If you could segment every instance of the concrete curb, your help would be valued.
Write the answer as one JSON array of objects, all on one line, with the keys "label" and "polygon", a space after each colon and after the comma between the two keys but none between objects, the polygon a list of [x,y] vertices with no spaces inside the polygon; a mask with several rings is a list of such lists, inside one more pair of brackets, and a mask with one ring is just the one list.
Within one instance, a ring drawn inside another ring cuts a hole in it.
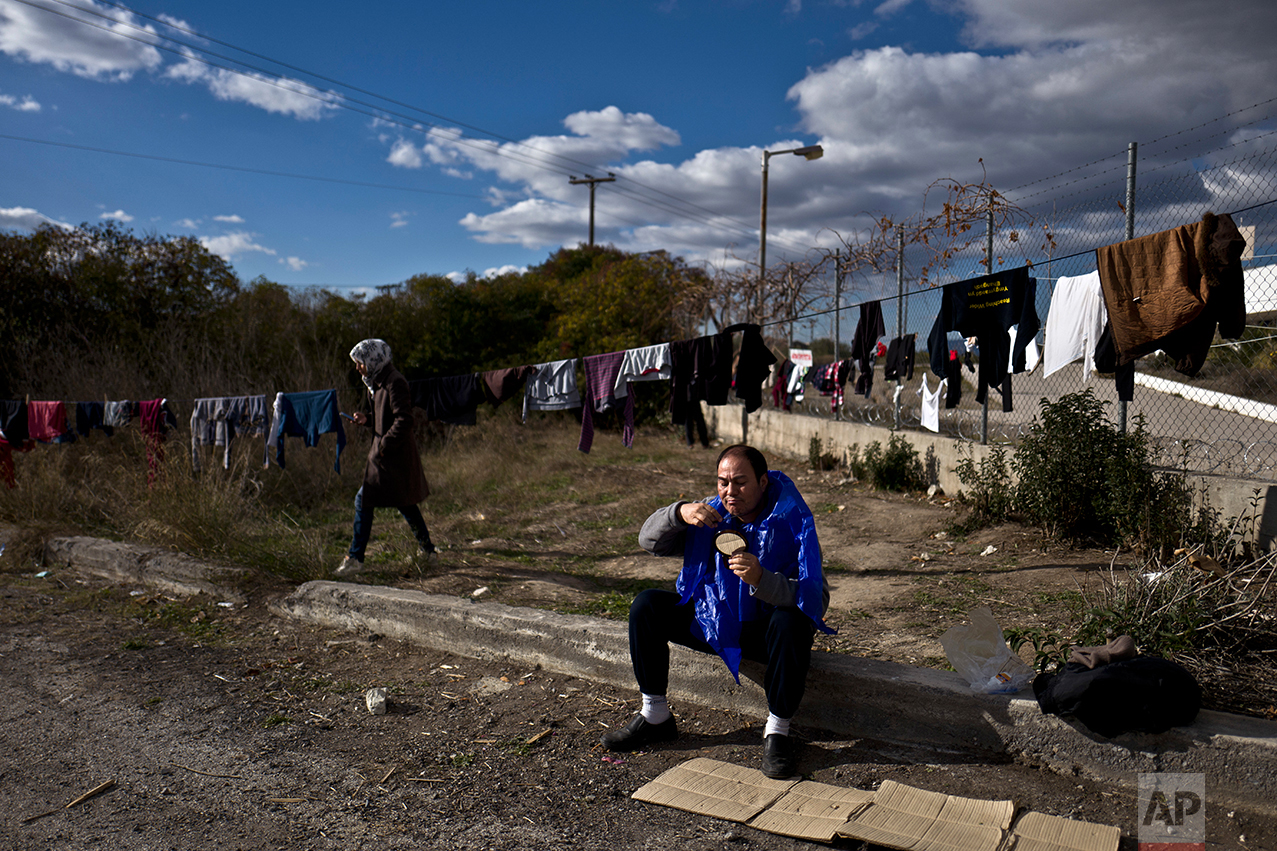
[{"label": "concrete curb", "polygon": [[[843,735],[924,747],[981,758],[1003,758],[1043,765],[1062,774],[1083,774],[1133,789],[1140,772],[1206,773],[1213,799],[1269,807],[1277,794],[1277,722],[1204,711],[1193,725],[1159,735],[1129,734],[1110,740],[1093,735],[1083,726],[1042,714],[1034,698],[972,694],[958,674],[836,654],[815,654],[798,723]],[[271,606],[279,614],[335,628],[365,630],[441,651],[554,671],[627,688],[634,688],[624,623],[404,590],[313,580]],[[671,661],[671,697],[761,718],[767,716],[759,666],[747,663],[738,687],[717,658],[673,647]]]},{"label": "concrete curb", "polygon": [[216,567],[189,557],[158,548],[134,545],[87,537],[70,537],[50,540],[45,549],[46,563],[65,565],[85,574],[116,581],[142,583],[179,596],[206,593],[224,600],[243,604],[248,599],[234,587],[248,572],[242,568]]},{"label": "concrete curb", "polygon": [[[815,654],[798,724],[842,735],[928,748],[980,759],[1006,759],[1041,765],[1062,774],[1082,774],[1133,789],[1139,772],[1206,773],[1212,799],[1268,808],[1277,797],[1277,723],[1204,710],[1193,725],[1159,735],[1129,734],[1110,740],[1093,735],[1085,727],[1042,714],[1033,698],[972,694],[957,674],[837,654]],[[392,588],[312,580],[269,606],[282,616],[349,631],[368,631],[443,652],[549,670],[624,688],[634,688],[624,623]],[[211,593],[221,599],[244,599],[215,583],[243,571],[217,571],[198,562],[151,549],[88,538],[68,538],[49,542],[50,560],[107,579],[142,582],[178,593]],[[670,697],[763,719],[766,715],[761,666],[746,663],[738,686],[717,658],[672,647]]]}]

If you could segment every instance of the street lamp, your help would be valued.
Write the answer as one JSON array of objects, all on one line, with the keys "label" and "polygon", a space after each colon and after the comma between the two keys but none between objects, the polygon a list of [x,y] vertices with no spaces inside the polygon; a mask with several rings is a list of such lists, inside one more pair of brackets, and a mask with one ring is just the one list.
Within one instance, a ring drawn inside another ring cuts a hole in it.
[{"label": "street lamp", "polygon": [[760,276],[757,312],[757,319],[761,323],[763,312],[763,301],[765,290],[766,252],[766,235],[769,160],[773,155],[790,154],[812,160],[822,158],[824,151],[821,145],[813,145],[798,148],[775,151],[763,151],[760,214],[760,252],[759,256]]}]

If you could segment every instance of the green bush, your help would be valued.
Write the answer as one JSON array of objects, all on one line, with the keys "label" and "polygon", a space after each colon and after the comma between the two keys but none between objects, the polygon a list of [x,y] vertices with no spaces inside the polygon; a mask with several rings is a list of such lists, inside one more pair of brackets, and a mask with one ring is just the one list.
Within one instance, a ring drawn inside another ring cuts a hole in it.
[{"label": "green bush", "polygon": [[970,448],[956,465],[955,471],[961,484],[967,489],[959,493],[960,500],[970,506],[971,511],[963,523],[959,524],[961,530],[966,531],[1006,521],[1012,511],[1014,503],[1014,490],[1009,472],[1005,448],[999,445],[991,447],[988,455],[976,463]]},{"label": "green bush", "polygon": [[1140,417],[1133,431],[1121,434],[1105,416],[1104,406],[1090,390],[1065,396],[1053,402],[1043,399],[1041,414],[1015,452],[1011,466],[1018,479],[1014,499],[1015,509],[1059,539],[1105,546],[1124,545],[1167,556],[1190,523],[1191,493],[1182,475],[1155,472],[1152,464],[1149,438]]},{"label": "green bush", "polygon": [[861,460],[857,444],[851,447],[852,459],[850,465],[854,474],[860,479],[868,479],[873,486],[879,489],[898,491],[921,490],[926,488],[926,478],[923,464],[912,444],[899,435],[891,435],[885,450],[879,441],[870,442]]},{"label": "green bush", "polygon": [[809,441],[808,458],[809,467],[817,471],[832,470],[838,467],[840,460],[831,452],[825,452],[821,439],[816,436],[812,436]]}]

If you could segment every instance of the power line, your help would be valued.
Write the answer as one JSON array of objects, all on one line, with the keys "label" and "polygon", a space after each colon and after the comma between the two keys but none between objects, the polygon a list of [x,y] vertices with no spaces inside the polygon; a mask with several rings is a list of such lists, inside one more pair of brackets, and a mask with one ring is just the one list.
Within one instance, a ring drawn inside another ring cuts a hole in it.
[{"label": "power line", "polygon": [[[476,125],[471,124],[400,101],[354,85],[247,49],[194,30],[143,13],[112,0],[100,0],[104,3],[156,23],[223,46],[296,72],[444,121],[451,125],[463,127],[493,138],[551,156],[567,164],[599,170],[598,164],[590,164],[551,151],[547,151]],[[717,217],[722,217],[723,213],[693,203],[623,175],[621,179]],[[727,218],[752,233],[752,226]],[[65,2],[65,0],[53,0],[53,2]]]},{"label": "power line", "polygon": [[426,189],[392,184],[383,184],[262,169],[213,163],[131,152],[4,134],[0,133],[0,138],[15,141],[156,161],[257,174],[365,187],[444,196],[486,200],[486,196]]},{"label": "power line", "polygon": [[[323,93],[308,84],[301,90],[271,79],[272,71],[146,29],[135,24],[62,0],[45,0],[146,34],[147,38],[139,38],[29,0],[15,0],[30,7],[174,54],[186,60],[192,60],[312,99],[331,107],[344,109],[419,132],[423,123],[438,129],[447,129],[431,122],[423,122],[369,103],[335,93]],[[471,140],[459,135],[450,139],[453,143],[568,176],[568,168],[550,162],[547,158],[591,169],[595,166],[514,140],[496,133],[425,110],[269,57],[203,34],[136,11],[122,4],[103,0],[110,6],[200,39],[219,44],[290,70],[485,134],[517,148],[525,148],[539,156],[510,150],[504,146],[490,147],[486,140]],[[628,183],[669,199],[675,203],[707,214],[714,218],[706,218],[626,187],[621,191],[638,203],[661,210],[674,216],[697,222],[715,230],[753,237],[753,226],[633,179],[621,177]],[[196,54],[203,54],[250,69],[253,73],[213,62]],[[805,250],[809,248],[778,239],[780,244],[794,250]],[[160,39],[181,46],[187,53],[162,43]],[[371,112],[350,105],[366,106]]]}]

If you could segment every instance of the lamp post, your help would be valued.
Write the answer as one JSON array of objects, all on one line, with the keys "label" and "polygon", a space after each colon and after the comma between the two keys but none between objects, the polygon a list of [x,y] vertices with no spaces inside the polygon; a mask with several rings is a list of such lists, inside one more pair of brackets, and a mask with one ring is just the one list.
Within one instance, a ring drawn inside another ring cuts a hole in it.
[{"label": "lamp post", "polygon": [[784,154],[792,154],[810,160],[818,159],[823,156],[823,146],[814,145],[797,148],[775,151],[762,151],[762,170],[760,216],[759,290],[757,302],[757,321],[761,324],[763,313],[763,302],[765,290],[766,256],[766,237],[769,159],[773,156]]},{"label": "lamp post", "polygon": [[[763,317],[763,306],[765,291],[766,257],[766,232],[769,160],[773,155],[790,154],[803,157],[808,160],[814,160],[823,156],[823,146],[813,145],[798,148],[775,151],[763,151],[760,212],[759,284],[756,311],[756,322],[761,325]],[[743,443],[748,441],[748,415],[742,406],[741,439]]]}]

